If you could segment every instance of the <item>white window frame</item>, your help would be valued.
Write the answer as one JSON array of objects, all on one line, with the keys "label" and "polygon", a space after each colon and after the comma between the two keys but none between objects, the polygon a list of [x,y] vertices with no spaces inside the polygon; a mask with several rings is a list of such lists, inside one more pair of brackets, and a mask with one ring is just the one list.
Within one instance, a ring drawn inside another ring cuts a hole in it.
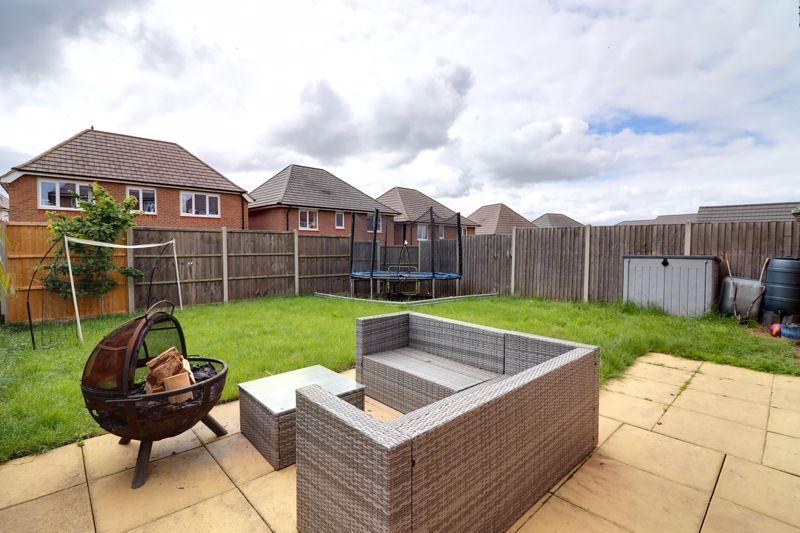
[{"label": "white window frame", "polygon": [[[60,196],[59,192],[60,188],[60,184],[67,183],[75,185],[76,191],[79,195],[80,190],[80,186],[87,186],[91,188],[91,182],[66,179],[50,178],[39,178],[37,181],[37,203],[38,209],[48,210],[53,211],[57,210],[70,211],[82,211],[81,207],[60,207]],[[42,199],[42,183],[51,183],[56,185],[56,206],[43,205],[41,201]]]},{"label": "white window frame", "polygon": [[[335,229],[345,229],[346,227],[345,213],[342,211],[336,211],[335,214]],[[338,218],[341,214],[342,219],[342,223],[343,224],[339,225],[338,220]]]},{"label": "white window frame", "polygon": [[[221,218],[221,199],[219,194],[217,194],[187,190],[181,190],[179,194],[179,210],[180,216],[187,217],[212,218]],[[206,197],[206,210],[208,210],[208,198],[213,197],[217,197],[218,209],[218,214],[206,214],[184,213],[183,210],[183,194],[192,194],[193,210],[196,204],[195,197],[198,195],[202,195]]]},{"label": "white window frame", "polygon": [[440,240],[444,240],[445,238],[445,225],[439,225],[438,232],[438,239]]},{"label": "white window frame", "polygon": [[[314,209],[298,209],[298,229],[305,231],[319,231],[319,214],[318,210]],[[316,213],[315,214],[315,227],[310,227],[308,223],[310,219],[308,215],[312,212]],[[306,221],[306,227],[303,227],[301,223],[301,213],[307,212]]]},{"label": "white window frame", "polygon": [[[424,224],[416,224],[415,233],[417,242],[418,241],[427,241],[428,239],[428,225]],[[420,237],[420,228],[424,228],[425,230],[425,235],[424,237]]]},{"label": "white window frame", "polygon": [[[382,233],[382,215],[378,215],[377,222],[377,233]],[[374,231],[369,229],[369,218],[375,217],[374,216],[374,214],[369,214],[371,215],[367,215],[367,231],[368,233],[372,233]]]},{"label": "white window frame", "polygon": [[[139,203],[140,209],[134,210],[134,212],[139,214],[146,215],[157,215],[158,209],[157,190],[152,187],[128,186],[126,188],[126,197],[131,195],[131,190],[137,190],[139,193],[138,201]],[[142,198],[144,190],[153,191],[154,198],[155,210],[151,212],[146,212],[141,209],[142,203],[143,202]]]}]

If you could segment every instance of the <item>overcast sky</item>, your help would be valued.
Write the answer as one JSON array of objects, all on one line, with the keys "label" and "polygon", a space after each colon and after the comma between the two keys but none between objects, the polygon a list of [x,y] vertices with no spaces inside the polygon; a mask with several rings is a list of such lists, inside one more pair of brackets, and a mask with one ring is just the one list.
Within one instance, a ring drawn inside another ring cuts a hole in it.
[{"label": "overcast sky", "polygon": [[695,211],[698,205],[800,200],[800,32],[797,0],[654,1],[650,0],[550,0],[519,2],[403,2],[347,1],[238,2],[73,0],[67,3],[30,0],[0,0],[0,165],[4,171],[87,127],[174,141],[188,149],[249,191],[290,163],[322,166],[374,197],[397,185],[415,187],[467,215],[483,204],[504,202],[531,219],[545,212],[563,212],[585,223],[604,224],[626,219]]}]

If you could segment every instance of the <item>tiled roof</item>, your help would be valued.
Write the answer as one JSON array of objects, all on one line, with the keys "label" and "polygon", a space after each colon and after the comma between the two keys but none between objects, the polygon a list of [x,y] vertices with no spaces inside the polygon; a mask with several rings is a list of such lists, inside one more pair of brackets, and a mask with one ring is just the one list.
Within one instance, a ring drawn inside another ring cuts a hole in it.
[{"label": "tiled roof", "polygon": [[327,171],[323,169],[292,164],[282,170],[250,193],[254,201],[249,207],[252,208],[282,205],[365,212],[373,212],[377,208],[381,213],[394,214],[393,210]]},{"label": "tiled roof", "polygon": [[211,167],[175,143],[101,131],[88,128],[27,162],[12,168],[17,171],[50,174],[177,187],[198,188],[218,191],[242,193],[246,192]]},{"label": "tiled roof", "polygon": [[800,202],[785,202],[783,203],[757,204],[751,204],[720,206],[701,206],[698,210],[696,222],[726,222],[749,221],[789,221],[793,220],[791,212],[794,208],[800,205]]},{"label": "tiled roof", "polygon": [[632,220],[619,222],[617,225],[623,225],[627,226],[632,225],[647,225],[670,224],[676,224],[690,222],[694,222],[697,216],[696,212],[686,214],[661,215],[652,219]]},{"label": "tiled roof", "polygon": [[[415,222],[433,207],[435,221],[452,225],[456,224],[456,213],[442,204],[417,190],[403,187],[394,187],[379,197],[378,201],[390,207],[401,214],[395,217],[395,222]],[[480,225],[469,218],[461,216],[461,225],[475,227]]]},{"label": "tiled roof", "polygon": [[483,206],[470,215],[468,218],[481,225],[476,230],[476,234],[481,235],[501,234],[510,235],[514,227],[521,228],[531,228],[535,227],[531,222],[504,204],[498,203]]},{"label": "tiled roof", "polygon": [[584,225],[563,214],[557,213],[547,213],[532,221],[535,227],[544,228],[553,228],[576,227],[580,227]]}]

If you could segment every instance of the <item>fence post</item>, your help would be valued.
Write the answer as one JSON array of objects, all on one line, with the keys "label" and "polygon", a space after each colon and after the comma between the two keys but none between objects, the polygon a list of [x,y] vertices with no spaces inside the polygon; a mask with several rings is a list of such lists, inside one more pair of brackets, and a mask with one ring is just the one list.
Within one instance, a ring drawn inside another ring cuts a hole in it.
[{"label": "fence post", "polygon": [[684,248],[684,255],[691,255],[691,244],[692,222],[686,222],[685,225]]},{"label": "fence post", "polygon": [[591,225],[584,225],[584,253],[583,276],[583,284],[582,299],[585,303],[589,301],[589,287],[590,265],[590,235]]},{"label": "fence post", "polygon": [[[135,311],[135,278],[129,277],[127,280],[128,306],[128,313]],[[130,248],[126,250],[126,259],[128,267],[134,267],[134,250]],[[133,228],[129,228],[126,233],[126,244],[131,245],[135,244],[134,241],[134,232]]]},{"label": "fence post", "polygon": [[300,294],[299,267],[299,235],[298,230],[293,230],[294,236],[294,274],[295,296]]},{"label": "fence post", "polygon": [[511,261],[510,284],[510,294],[513,296],[515,293],[515,281],[516,269],[515,265],[516,249],[516,241],[517,227],[512,227],[511,244]]},{"label": "fence post", "polygon": [[223,302],[227,303],[229,299],[228,290],[229,292],[228,266],[227,227],[221,227],[222,251],[221,257],[222,263],[222,268]]},{"label": "fence post", "polygon": [[[8,236],[7,229],[8,227],[6,223],[0,221],[0,268],[0,274],[9,275],[9,270],[7,256],[7,240]],[[3,325],[8,318],[9,313],[8,306],[8,296],[1,292],[0,293],[0,325]]]}]

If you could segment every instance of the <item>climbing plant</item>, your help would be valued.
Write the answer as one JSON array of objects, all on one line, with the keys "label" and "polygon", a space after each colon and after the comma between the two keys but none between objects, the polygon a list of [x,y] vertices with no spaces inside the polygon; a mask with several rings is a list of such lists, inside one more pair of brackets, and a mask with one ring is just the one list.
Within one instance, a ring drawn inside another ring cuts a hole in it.
[{"label": "climbing plant", "polygon": [[[101,186],[94,183],[88,197],[78,197],[77,202],[82,212],[76,216],[67,216],[61,213],[48,212],[49,226],[54,241],[62,241],[61,247],[56,252],[53,262],[44,266],[47,274],[44,280],[44,289],[59,294],[63,299],[71,296],[67,259],[63,243],[64,236],[110,243],[116,242],[122,234],[135,225],[137,203],[135,198],[129,197],[119,202]],[[142,278],[144,273],[134,267],[116,265],[113,260],[113,248],[70,243],[69,248],[75,286],[76,296],[103,296],[118,284],[112,275],[116,272],[128,277]]]}]

